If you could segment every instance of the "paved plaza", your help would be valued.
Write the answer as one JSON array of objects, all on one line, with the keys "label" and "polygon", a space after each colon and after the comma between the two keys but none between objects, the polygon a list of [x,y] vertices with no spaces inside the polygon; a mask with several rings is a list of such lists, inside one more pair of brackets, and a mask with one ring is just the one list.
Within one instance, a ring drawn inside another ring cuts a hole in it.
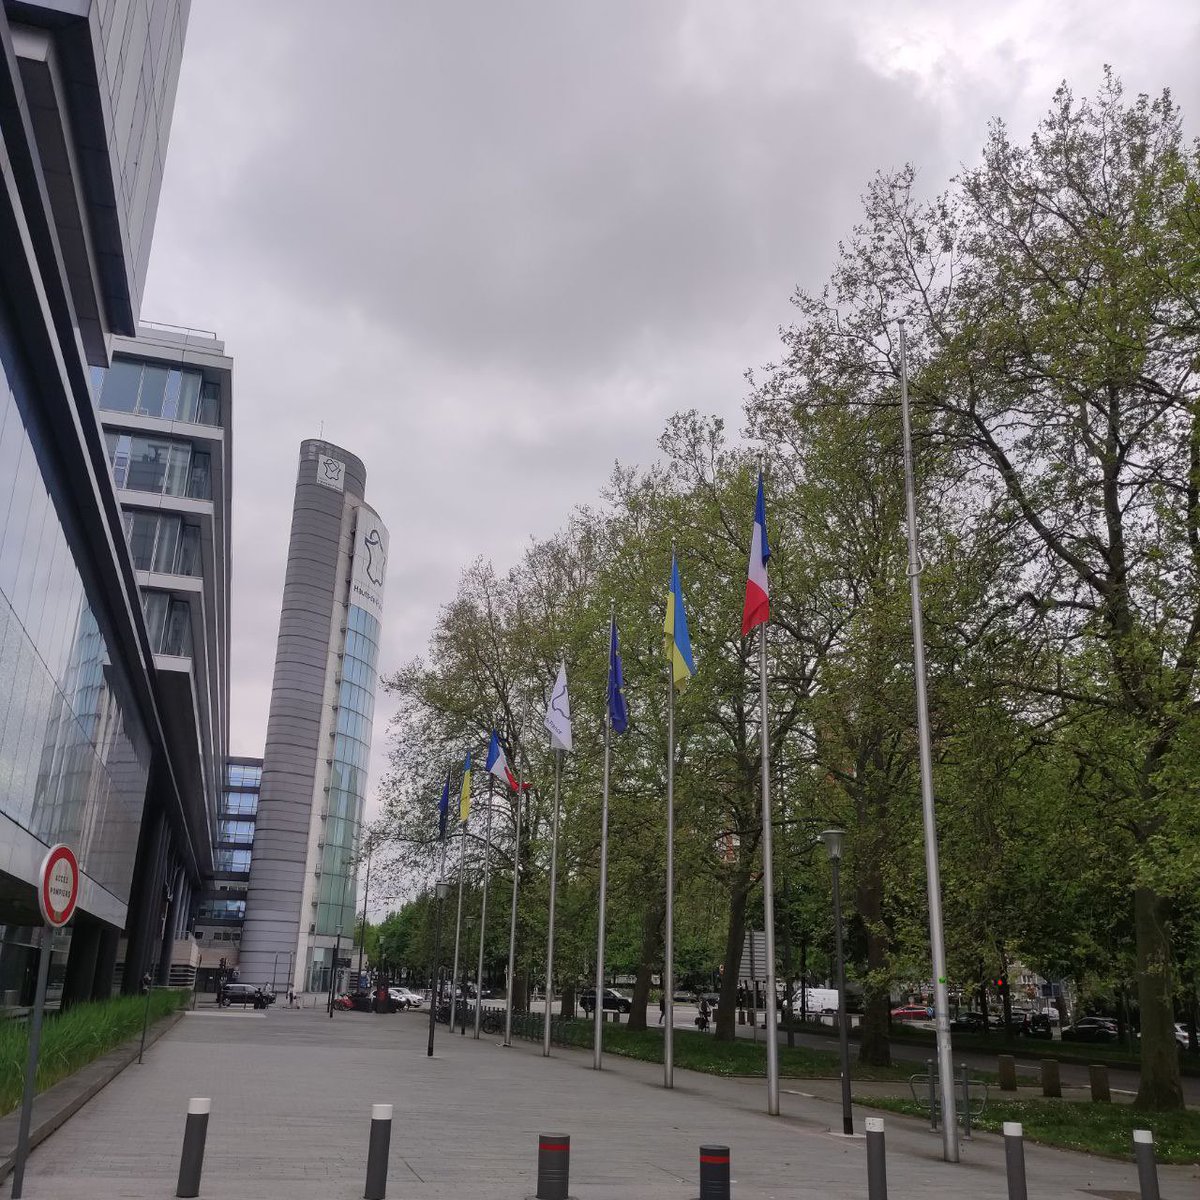
[{"label": "paved plaza", "polygon": [[[376,1015],[280,1009],[262,1013],[204,1009],[188,1015],[147,1053],[144,1065],[131,1067],[31,1155],[25,1190],[28,1199],[144,1200],[173,1196],[186,1105],[192,1095],[213,1099],[201,1196],[217,1200],[347,1200],[362,1196],[371,1104],[385,1102],[395,1106],[388,1196],[397,1200],[521,1199],[535,1192],[537,1134],[564,1133],[572,1136],[571,1195],[582,1200],[692,1200],[698,1193],[698,1147],[705,1142],[731,1146],[735,1198],[866,1198],[865,1143],[830,1134],[830,1124],[840,1127],[840,1110],[826,1098],[837,1089],[785,1080],[781,1118],[766,1117],[763,1080],[728,1080],[679,1070],[673,1092],[661,1088],[661,1067],[608,1056],[604,1072],[593,1072],[590,1053],[556,1048],[548,1061],[531,1042],[504,1049],[494,1036],[477,1041],[438,1027],[435,1057],[426,1058],[427,1014]],[[1001,1139],[983,1134],[964,1146],[963,1164],[951,1167],[940,1160],[940,1138],[918,1122],[887,1117],[889,1194],[894,1198],[1005,1200]],[[1133,1166],[1028,1145],[1027,1152],[1030,1197],[1136,1197]],[[1182,1200],[1200,1193],[1196,1167],[1162,1169],[1163,1200]]]}]

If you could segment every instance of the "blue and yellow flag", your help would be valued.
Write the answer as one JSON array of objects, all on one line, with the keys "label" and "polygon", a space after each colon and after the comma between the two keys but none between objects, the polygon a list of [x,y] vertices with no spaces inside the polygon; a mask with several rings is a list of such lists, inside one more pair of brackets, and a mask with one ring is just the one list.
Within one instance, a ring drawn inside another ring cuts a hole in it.
[{"label": "blue and yellow flag", "polygon": [[468,751],[466,757],[460,796],[460,823],[464,824],[468,821],[471,795],[471,772],[472,768],[470,751]]},{"label": "blue and yellow flag", "polygon": [[671,580],[668,593],[664,626],[664,651],[672,669],[673,682],[677,688],[681,688],[695,672],[677,562],[673,555]]}]

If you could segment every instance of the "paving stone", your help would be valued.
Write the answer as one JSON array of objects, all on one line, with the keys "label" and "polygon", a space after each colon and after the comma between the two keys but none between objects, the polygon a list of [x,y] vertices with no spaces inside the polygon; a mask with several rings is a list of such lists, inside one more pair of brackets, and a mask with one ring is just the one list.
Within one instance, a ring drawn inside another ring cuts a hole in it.
[{"label": "paving stone", "polygon": [[[129,1068],[31,1155],[25,1188],[29,1200],[81,1195],[93,1200],[143,1200],[173,1196],[187,1100],[196,1095],[213,1099],[201,1196],[208,1200],[354,1200],[362,1196],[372,1103],[394,1104],[388,1196],[396,1200],[517,1200],[535,1193],[537,1134],[556,1131],[572,1135],[571,1195],[584,1200],[691,1200],[698,1192],[698,1147],[703,1143],[729,1144],[737,1200],[859,1200],[866,1195],[865,1143],[829,1133],[841,1124],[839,1108],[802,1082],[787,1080],[780,1118],[766,1116],[764,1081],[720,1078],[678,1070],[673,1091],[661,1088],[662,1067],[608,1056],[604,1072],[592,1071],[590,1052],[556,1049],[548,1060],[535,1044],[519,1042],[507,1050],[486,1036],[478,1042],[438,1026],[435,1057],[426,1057],[427,1014],[382,1015],[282,1009],[251,1017],[226,1012],[189,1015],[148,1052],[144,1065]],[[1001,1139],[983,1134],[964,1146],[961,1165],[942,1163],[940,1138],[918,1122],[887,1116],[889,1189],[896,1198],[1006,1200]],[[1068,1197],[1137,1190],[1132,1164],[1027,1145],[1030,1195]],[[1200,1192],[1196,1168],[1174,1168],[1161,1170],[1164,1200],[1182,1200]]]}]

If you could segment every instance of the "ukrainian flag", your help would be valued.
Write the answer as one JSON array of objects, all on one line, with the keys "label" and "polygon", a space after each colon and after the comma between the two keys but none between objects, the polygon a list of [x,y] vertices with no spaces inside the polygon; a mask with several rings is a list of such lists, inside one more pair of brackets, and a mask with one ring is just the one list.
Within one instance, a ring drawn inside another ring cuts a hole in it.
[{"label": "ukrainian flag", "polygon": [[460,823],[464,824],[468,821],[471,795],[471,772],[472,768],[470,751],[468,751],[466,757],[460,796]]},{"label": "ukrainian flag", "polygon": [[673,683],[680,689],[696,671],[693,658],[677,563],[673,554],[671,581],[668,593],[664,626],[664,652],[672,667]]}]

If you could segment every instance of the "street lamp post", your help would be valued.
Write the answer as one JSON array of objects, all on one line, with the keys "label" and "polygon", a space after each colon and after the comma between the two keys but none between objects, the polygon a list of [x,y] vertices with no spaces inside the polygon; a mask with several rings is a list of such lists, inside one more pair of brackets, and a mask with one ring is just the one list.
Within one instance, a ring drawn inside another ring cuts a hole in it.
[{"label": "street lamp post", "polygon": [[427,1056],[433,1056],[435,1034],[436,1014],[440,989],[441,969],[440,959],[443,903],[450,890],[449,880],[438,879],[435,886],[436,904],[434,961],[430,979],[430,1015],[427,1050]]},{"label": "street lamp post", "polygon": [[827,829],[818,836],[825,846],[831,862],[838,991],[838,1011],[841,1066],[841,1091],[843,1118],[843,1131],[846,1136],[852,1136],[854,1132],[851,1099],[848,1024],[846,1009],[844,952],[840,886],[840,869],[844,835],[844,829]]},{"label": "street lamp post", "polygon": [[334,1009],[334,998],[337,975],[338,960],[340,952],[340,939],[342,932],[342,924],[336,926],[335,946],[333,960],[331,968],[328,1004],[328,1015],[332,1020]]}]

